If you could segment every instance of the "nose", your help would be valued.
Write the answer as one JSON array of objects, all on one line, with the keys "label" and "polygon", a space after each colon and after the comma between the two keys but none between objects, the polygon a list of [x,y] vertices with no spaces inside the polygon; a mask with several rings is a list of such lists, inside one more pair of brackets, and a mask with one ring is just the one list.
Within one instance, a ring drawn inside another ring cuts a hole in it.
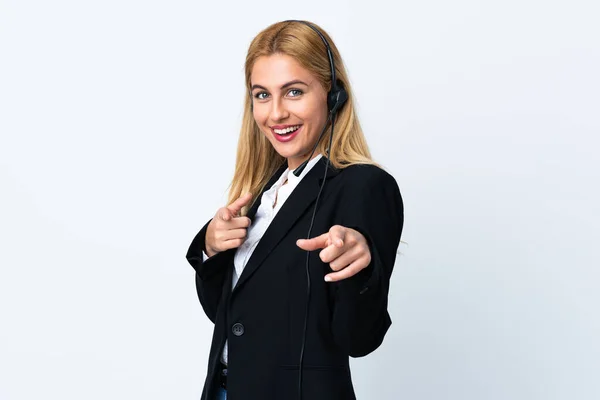
[{"label": "nose", "polygon": [[272,102],[270,103],[272,104],[271,111],[271,119],[274,121],[281,121],[286,119],[289,115],[289,113],[283,103],[281,98],[274,98]]}]

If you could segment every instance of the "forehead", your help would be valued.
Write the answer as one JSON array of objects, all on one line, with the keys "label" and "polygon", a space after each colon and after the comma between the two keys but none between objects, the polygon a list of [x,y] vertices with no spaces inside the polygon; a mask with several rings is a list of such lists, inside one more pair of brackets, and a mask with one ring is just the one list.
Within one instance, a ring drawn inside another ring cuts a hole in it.
[{"label": "forehead", "polygon": [[275,54],[268,56],[260,56],[255,62],[251,72],[250,80],[251,85],[258,84],[266,87],[270,86],[274,86],[278,87],[290,81],[297,79],[302,80],[308,84],[314,79],[313,75],[292,57],[287,55],[279,54]]}]

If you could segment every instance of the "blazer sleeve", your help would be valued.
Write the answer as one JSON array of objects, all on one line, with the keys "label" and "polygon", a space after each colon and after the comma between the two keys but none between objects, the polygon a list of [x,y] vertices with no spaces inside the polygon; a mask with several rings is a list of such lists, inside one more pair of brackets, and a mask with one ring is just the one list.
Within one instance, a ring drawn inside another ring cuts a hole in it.
[{"label": "blazer sleeve", "polygon": [[204,261],[203,254],[205,250],[205,239],[208,226],[211,220],[209,220],[195,237],[190,246],[187,253],[186,258],[196,272],[196,288],[200,302],[208,318],[214,323],[225,280],[227,275],[227,267],[233,260],[235,249],[227,250],[214,255]]},{"label": "blazer sleeve", "polygon": [[332,324],[334,341],[352,357],[359,357],[369,354],[380,346],[387,331],[391,324],[391,320],[387,310],[389,285],[403,226],[403,203],[397,183],[391,175],[379,168],[358,166],[364,170],[373,172],[361,175],[361,179],[353,179],[346,186],[340,208],[342,212],[341,225],[358,231],[366,238],[371,254],[371,263],[364,269],[352,277],[334,283],[334,306]]}]

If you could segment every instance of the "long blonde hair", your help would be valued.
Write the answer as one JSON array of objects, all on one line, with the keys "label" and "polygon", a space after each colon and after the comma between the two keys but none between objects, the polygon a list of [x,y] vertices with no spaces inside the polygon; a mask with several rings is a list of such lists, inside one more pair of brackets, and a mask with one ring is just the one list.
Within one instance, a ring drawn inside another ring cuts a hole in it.
[{"label": "long blonde hair", "polygon": [[[250,44],[245,63],[245,76],[247,91],[240,135],[237,150],[235,170],[228,197],[228,203],[232,203],[243,194],[248,192],[252,193],[254,202],[272,175],[286,161],[276,151],[255,122],[252,110],[251,75],[254,64],[259,57],[280,54],[291,56],[303,67],[312,73],[327,92],[331,86],[331,70],[325,44],[315,31],[302,23],[285,21],[273,24],[259,33]],[[334,43],[326,32],[315,24],[309,23],[322,32],[329,43],[336,68],[336,77],[340,85],[344,87],[348,93],[348,100],[337,114],[330,154],[331,164],[336,168],[344,168],[353,164],[375,164],[371,158],[370,152],[356,114],[351,87],[340,55]],[[330,137],[326,133],[317,148],[318,153],[325,154]],[[246,214],[249,207],[244,207],[242,215]]]}]

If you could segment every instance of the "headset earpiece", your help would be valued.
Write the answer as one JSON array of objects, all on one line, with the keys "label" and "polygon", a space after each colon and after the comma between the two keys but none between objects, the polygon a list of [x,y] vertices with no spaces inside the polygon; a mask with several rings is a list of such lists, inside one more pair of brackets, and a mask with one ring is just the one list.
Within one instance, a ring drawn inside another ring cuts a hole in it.
[{"label": "headset earpiece", "polygon": [[348,99],[348,94],[346,90],[341,85],[335,84],[329,93],[327,98],[328,110],[331,114],[335,114],[338,112]]},{"label": "headset earpiece", "polygon": [[289,23],[294,22],[302,23],[312,29],[321,39],[325,45],[330,66],[332,86],[327,95],[327,102],[328,110],[331,116],[334,116],[345,103],[348,99],[348,93],[336,78],[334,59],[329,43],[323,34],[314,26],[306,21],[298,20],[285,20]]}]

